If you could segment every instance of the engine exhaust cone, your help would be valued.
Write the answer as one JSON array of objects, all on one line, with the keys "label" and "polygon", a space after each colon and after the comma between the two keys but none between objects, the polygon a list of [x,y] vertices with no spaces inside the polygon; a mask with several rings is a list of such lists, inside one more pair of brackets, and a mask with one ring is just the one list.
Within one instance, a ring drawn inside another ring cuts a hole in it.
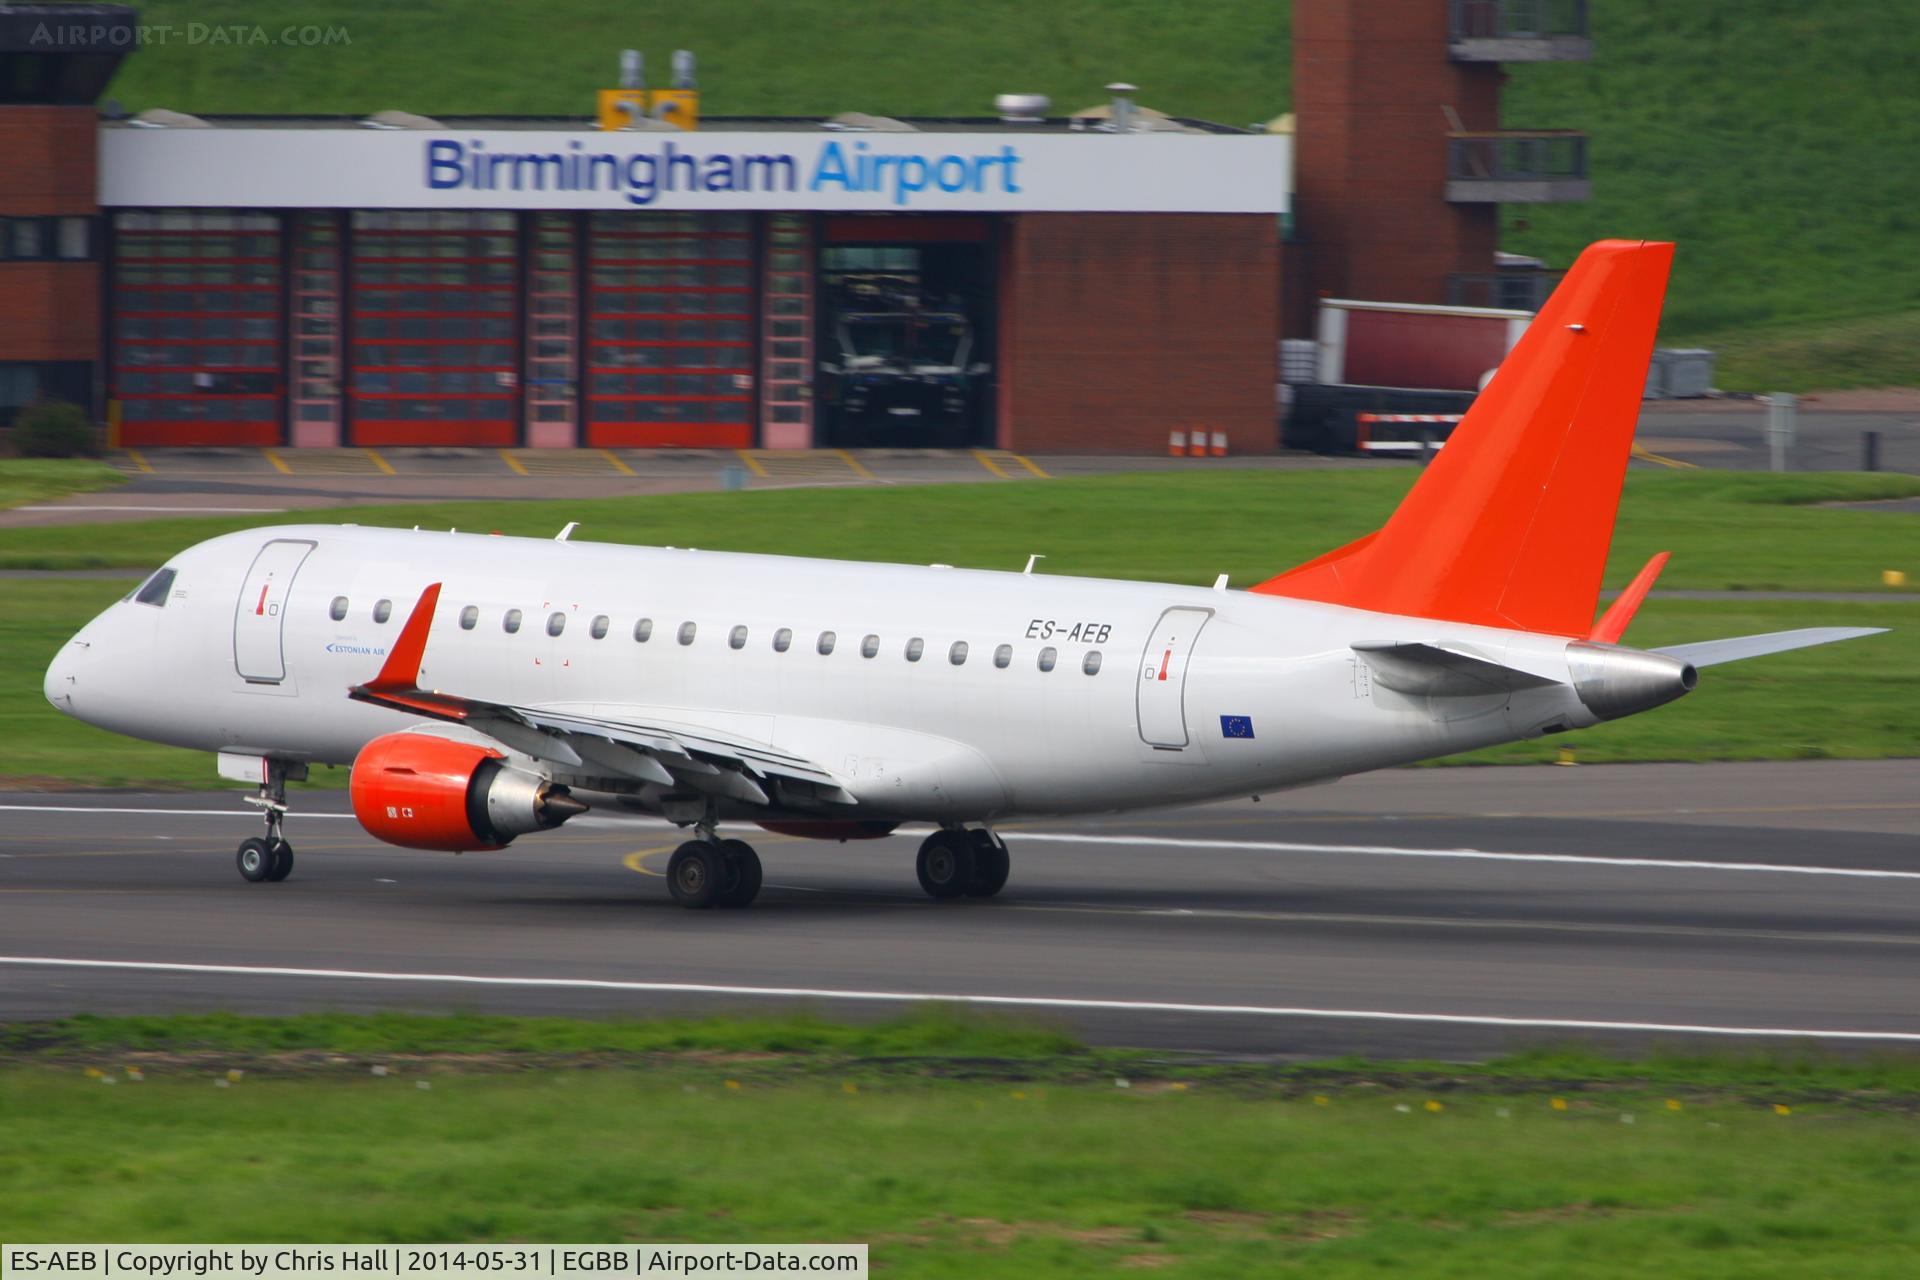
[{"label": "engine exhaust cone", "polygon": [[589,806],[574,797],[564,787],[553,787],[542,794],[536,812],[544,828],[557,826],[569,819],[589,811]]},{"label": "engine exhaust cone", "polygon": [[1613,720],[1645,711],[1674,701],[1695,689],[1698,675],[1693,665],[1664,654],[1599,643],[1573,642],[1566,649],[1574,689],[1581,702],[1601,721]]}]

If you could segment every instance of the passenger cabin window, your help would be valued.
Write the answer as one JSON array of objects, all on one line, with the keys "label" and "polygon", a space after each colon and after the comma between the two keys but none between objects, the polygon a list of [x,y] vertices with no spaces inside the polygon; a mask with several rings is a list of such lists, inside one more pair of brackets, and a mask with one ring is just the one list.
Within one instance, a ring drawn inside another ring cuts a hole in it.
[{"label": "passenger cabin window", "polygon": [[593,618],[590,627],[590,637],[596,640],[605,638],[608,633],[611,621],[607,615],[598,615]]},{"label": "passenger cabin window", "polygon": [[1097,674],[1101,667],[1102,655],[1099,650],[1091,650],[1085,656],[1083,663],[1083,672],[1089,676]]},{"label": "passenger cabin window", "polygon": [[349,607],[349,599],[344,596],[335,596],[331,602],[329,610],[329,617],[336,621],[345,620]]},{"label": "passenger cabin window", "polygon": [[563,633],[566,623],[566,616],[564,612],[556,611],[548,617],[546,630],[550,637],[558,637]]},{"label": "passenger cabin window", "polygon": [[817,642],[817,652],[822,655],[829,655],[833,652],[836,641],[836,633],[832,631],[823,631],[819,636]]},{"label": "passenger cabin window", "polygon": [[1057,650],[1051,646],[1041,649],[1037,659],[1038,669],[1043,672],[1049,672],[1054,669],[1057,661]]},{"label": "passenger cabin window", "polygon": [[459,615],[459,625],[461,629],[471,631],[476,627],[479,615],[479,609],[475,606],[470,605],[463,608]]},{"label": "passenger cabin window", "polygon": [[735,650],[740,650],[744,648],[748,639],[748,628],[743,625],[735,625],[729,635],[729,647]]},{"label": "passenger cabin window", "polygon": [[372,612],[373,621],[377,624],[384,624],[388,622],[392,614],[392,600],[384,598],[377,601]]},{"label": "passenger cabin window", "polygon": [[642,618],[636,621],[633,631],[633,637],[636,642],[643,643],[649,641],[653,628],[653,620],[649,618]]},{"label": "passenger cabin window", "polygon": [[1011,644],[1001,644],[996,648],[993,660],[996,668],[1005,669],[1010,665],[1013,650]]},{"label": "passenger cabin window", "polygon": [[880,645],[879,636],[870,634],[863,638],[861,646],[861,654],[863,658],[873,659],[878,653]]},{"label": "passenger cabin window", "polygon": [[780,628],[776,633],[773,640],[773,649],[777,652],[786,652],[790,647],[793,634],[791,628]]},{"label": "passenger cabin window", "polygon": [[135,602],[156,607],[165,607],[176,577],[176,571],[171,568],[163,568],[152,576],[139,590],[134,597]]},{"label": "passenger cabin window", "polygon": [[923,638],[915,637],[909,640],[905,648],[905,659],[910,662],[918,662],[923,655],[925,646]]},{"label": "passenger cabin window", "polygon": [[959,666],[966,662],[969,649],[967,642],[963,641],[957,641],[950,647],[949,660],[952,665]]},{"label": "passenger cabin window", "polygon": [[683,646],[691,645],[695,637],[697,629],[696,623],[688,621],[682,623],[678,631],[677,638],[679,644]]},{"label": "passenger cabin window", "polygon": [[503,630],[510,634],[517,633],[521,626],[523,615],[520,609],[515,608],[507,611],[503,618]]}]

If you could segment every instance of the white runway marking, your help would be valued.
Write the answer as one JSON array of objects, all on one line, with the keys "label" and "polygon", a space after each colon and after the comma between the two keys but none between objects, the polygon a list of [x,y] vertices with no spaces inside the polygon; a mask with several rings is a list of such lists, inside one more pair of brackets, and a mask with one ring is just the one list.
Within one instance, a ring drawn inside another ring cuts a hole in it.
[{"label": "white runway marking", "polygon": [[[256,514],[276,514],[288,510],[283,507],[255,507],[188,505],[65,504],[41,504],[15,507],[11,510],[26,512],[130,512],[190,515],[209,513]],[[129,570],[129,576],[137,576],[139,570]]]},{"label": "white runway marking", "polygon": [[656,994],[683,994],[829,1000],[871,1003],[941,1003],[992,1007],[1388,1022],[1557,1030],[1613,1031],[1745,1037],[1792,1037],[1920,1043],[1920,1032],[1838,1029],[1774,1028],[1560,1018],[1535,1018],[1503,1016],[1035,996],[908,992],[547,977],[525,977],[37,957],[0,956],[0,965],[240,976],[450,984],[515,988],[596,990]]},{"label": "white runway marking", "polygon": [[1087,834],[1005,829],[1010,846],[1030,842],[1043,842],[1291,853],[1314,853],[1415,858],[1485,860],[1530,863],[1553,863],[1610,867],[1751,872],[1906,880],[1920,880],[1920,872],[1865,868],[1835,868],[1785,864],[1620,857],[1566,854],[1502,852],[1471,849],[1425,849],[1408,847],[1162,837],[1119,834]]}]

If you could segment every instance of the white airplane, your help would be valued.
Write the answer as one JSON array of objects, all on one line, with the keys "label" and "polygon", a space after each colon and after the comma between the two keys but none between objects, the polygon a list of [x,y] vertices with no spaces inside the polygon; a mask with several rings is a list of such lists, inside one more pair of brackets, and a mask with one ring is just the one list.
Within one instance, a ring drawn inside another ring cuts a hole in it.
[{"label": "white airplane", "polygon": [[217,752],[222,775],[258,782],[267,835],[240,845],[238,867],[248,881],[284,880],[294,856],[282,833],[287,784],[315,763],[350,764],[352,809],[368,832],[392,844],[435,851],[493,850],[586,811],[660,815],[694,832],[669,863],[669,891],[685,907],[745,906],[761,886],[760,861],[748,843],[718,836],[723,821],[827,839],[877,838],[910,821],[936,824],[917,854],[918,879],[933,898],[990,897],[1006,883],[1010,856],[993,826],[1017,818],[1145,808],[1264,793],[1638,714],[1691,692],[1700,667],[1874,632],[1871,628],[1817,628],[1642,651],[1618,643],[1666,558],[1658,555],[1597,622],[1598,595],[1672,254],[1671,244],[1607,241],[1587,249],[1399,508],[1379,531],[1247,590],[585,543],[549,540],[315,524],[221,535],[186,550],[64,645],[45,675],[45,695],[60,711],[121,734]]}]

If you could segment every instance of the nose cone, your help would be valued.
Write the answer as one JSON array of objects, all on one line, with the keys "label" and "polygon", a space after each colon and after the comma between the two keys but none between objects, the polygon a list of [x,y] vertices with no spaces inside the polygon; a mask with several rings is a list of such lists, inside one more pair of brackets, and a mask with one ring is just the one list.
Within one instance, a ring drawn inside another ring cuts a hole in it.
[{"label": "nose cone", "polygon": [[77,685],[77,671],[82,650],[79,641],[73,640],[62,646],[47,668],[43,682],[43,693],[49,703],[62,712],[73,714],[73,695]]}]

